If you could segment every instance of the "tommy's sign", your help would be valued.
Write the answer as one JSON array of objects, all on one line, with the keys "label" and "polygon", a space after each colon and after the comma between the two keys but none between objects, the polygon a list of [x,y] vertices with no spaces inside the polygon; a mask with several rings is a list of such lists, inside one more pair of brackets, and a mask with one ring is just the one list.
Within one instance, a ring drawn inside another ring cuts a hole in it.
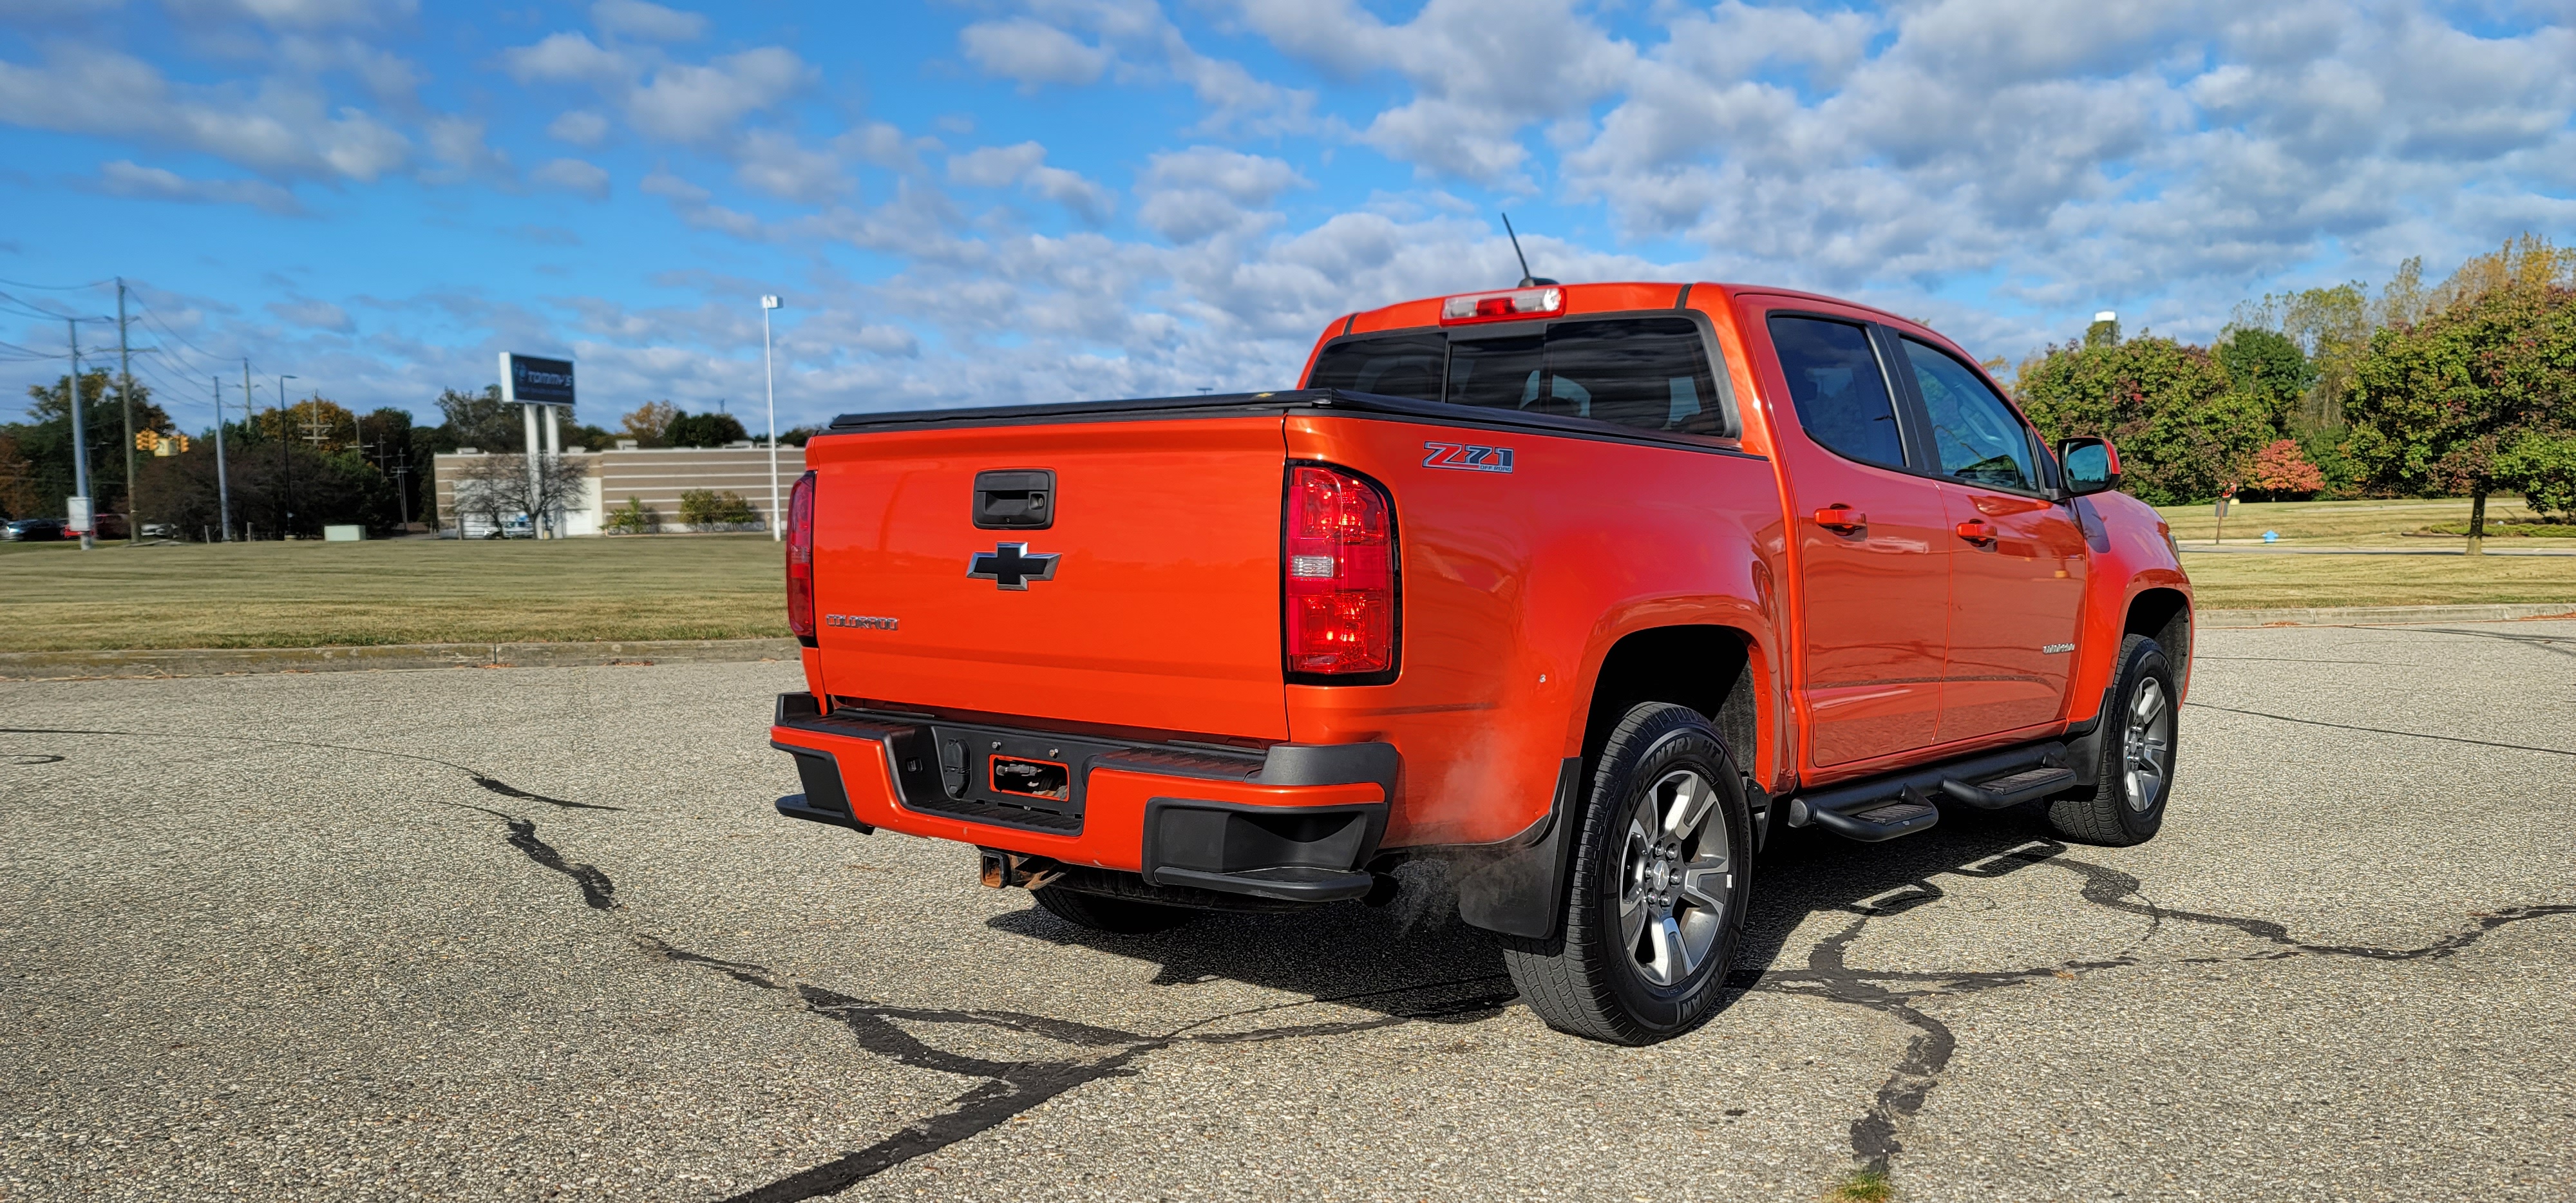
[{"label": "tommy's sign", "polygon": [[569,360],[549,359],[504,352],[500,354],[503,399],[506,403],[572,406],[575,402],[574,364]]}]

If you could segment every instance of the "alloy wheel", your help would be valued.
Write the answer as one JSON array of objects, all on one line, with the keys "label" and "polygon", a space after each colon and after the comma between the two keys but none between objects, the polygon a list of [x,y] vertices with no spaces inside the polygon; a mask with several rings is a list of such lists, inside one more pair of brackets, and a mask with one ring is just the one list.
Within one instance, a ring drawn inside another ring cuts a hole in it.
[{"label": "alloy wheel", "polygon": [[2172,738],[2172,710],[2160,681],[2150,675],[2140,680],[2129,710],[2123,744],[2123,782],[2125,802],[2132,811],[2143,812],[2150,809],[2163,797]]},{"label": "alloy wheel", "polygon": [[1620,940],[1647,980],[1662,987],[1684,982],[1706,960],[1724,930],[1735,874],[1725,817],[1715,784],[1697,770],[1679,769],[1665,775],[1640,797],[1630,815],[1617,879]]}]

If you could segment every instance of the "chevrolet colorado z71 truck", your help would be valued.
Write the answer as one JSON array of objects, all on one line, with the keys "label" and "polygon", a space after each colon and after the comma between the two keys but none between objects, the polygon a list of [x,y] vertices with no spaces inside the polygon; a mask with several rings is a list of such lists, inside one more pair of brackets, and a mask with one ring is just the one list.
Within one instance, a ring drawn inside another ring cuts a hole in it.
[{"label": "chevrolet colorado z71 truck", "polygon": [[1278,909],[1390,896],[1400,861],[1445,859],[1463,921],[1497,934],[1521,994],[1550,1025],[1598,1040],[1643,1043],[1684,1031],[1712,1007],[1747,913],[1753,856],[1781,824],[1878,842],[1931,828],[1944,808],[2038,805],[2066,837],[2122,845],[2153,837],[2164,815],[2191,636],[2190,586],[2159,516],[2120,492],[2116,452],[2095,437],[2047,445],[1968,354],[1922,325],[1851,302],[1754,286],[1536,282],[1515,289],[1402,303],[1333,321],[1313,350],[1301,389],[1258,394],[844,416],[809,444],[787,531],[788,603],[809,689],[779,699],[771,743],[794,757],[804,792],[777,803],[789,817],[958,841],[982,849],[985,884],[1026,886],[1056,916],[1108,932],[1153,931],[1211,909]]}]

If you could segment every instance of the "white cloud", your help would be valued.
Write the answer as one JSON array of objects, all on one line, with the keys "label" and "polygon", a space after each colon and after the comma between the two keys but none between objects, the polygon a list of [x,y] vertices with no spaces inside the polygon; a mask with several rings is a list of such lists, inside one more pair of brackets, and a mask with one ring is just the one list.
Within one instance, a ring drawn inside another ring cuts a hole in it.
[{"label": "white cloud", "polygon": [[306,210],[288,190],[264,181],[188,179],[165,169],[141,166],[124,159],[101,164],[98,186],[113,195],[194,203],[243,204],[281,215],[302,215]]},{"label": "white cloud", "polygon": [[1014,185],[1061,205],[1093,225],[1105,221],[1116,204],[1108,191],[1073,171],[1045,165],[1046,151],[1040,143],[1027,142],[1007,147],[989,147],[950,157],[946,168],[951,181],[976,187],[1004,187]]},{"label": "white cloud", "polygon": [[692,41],[704,35],[707,22],[705,16],[676,10],[641,0],[598,0],[591,7],[592,22],[605,33],[646,40],[666,42]]},{"label": "white cloud", "polygon": [[1256,211],[1288,188],[1311,185],[1293,166],[1281,160],[1204,146],[1182,151],[1155,154],[1139,190],[1145,197],[1138,216],[1148,227],[1177,243],[1195,242],[1229,230],[1270,225]]},{"label": "white cloud", "polygon": [[282,319],[299,326],[348,334],[356,329],[354,323],[342,306],[324,301],[306,299],[290,302],[271,303],[265,308]]},{"label": "white cloud", "polygon": [[979,22],[966,27],[960,34],[961,49],[986,74],[1011,79],[1030,89],[1042,84],[1086,85],[1097,81],[1113,59],[1108,51],[1086,43],[1053,26],[1023,17],[1002,21]]},{"label": "white cloud", "polygon": [[332,105],[318,92],[275,82],[248,93],[232,87],[173,84],[155,67],[131,56],[57,43],[39,68],[0,61],[0,122],[55,131],[126,138],[205,153],[272,176],[372,180],[405,164],[410,154],[409,139],[364,110]]},{"label": "white cloud", "polygon": [[546,130],[549,136],[570,144],[585,147],[596,147],[606,140],[609,130],[608,120],[597,112],[576,109],[564,112],[547,125]]},{"label": "white cloud", "polygon": [[610,190],[610,176],[607,171],[587,161],[571,158],[556,158],[530,171],[530,179],[538,184],[581,194],[593,200],[605,200]]},{"label": "white cloud", "polygon": [[757,129],[742,139],[736,150],[738,160],[736,176],[741,183],[778,198],[808,203],[820,203],[849,191],[851,179],[835,155],[802,147],[793,136],[777,131]]}]

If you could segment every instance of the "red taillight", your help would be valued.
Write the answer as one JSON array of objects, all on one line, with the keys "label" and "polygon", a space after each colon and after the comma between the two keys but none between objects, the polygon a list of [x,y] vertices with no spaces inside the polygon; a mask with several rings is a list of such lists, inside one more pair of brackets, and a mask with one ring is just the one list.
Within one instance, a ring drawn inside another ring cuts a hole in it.
[{"label": "red taillight", "polygon": [[788,619],[792,634],[809,646],[814,645],[816,634],[813,577],[813,511],[816,474],[809,470],[801,475],[795,484],[789,501],[785,536]]},{"label": "red taillight", "polygon": [[1340,675],[1385,673],[1395,669],[1398,626],[1396,583],[1396,541],[1390,501],[1376,485],[1352,474],[1316,465],[1290,468],[1283,522],[1283,556],[1286,668],[1289,673]]}]

